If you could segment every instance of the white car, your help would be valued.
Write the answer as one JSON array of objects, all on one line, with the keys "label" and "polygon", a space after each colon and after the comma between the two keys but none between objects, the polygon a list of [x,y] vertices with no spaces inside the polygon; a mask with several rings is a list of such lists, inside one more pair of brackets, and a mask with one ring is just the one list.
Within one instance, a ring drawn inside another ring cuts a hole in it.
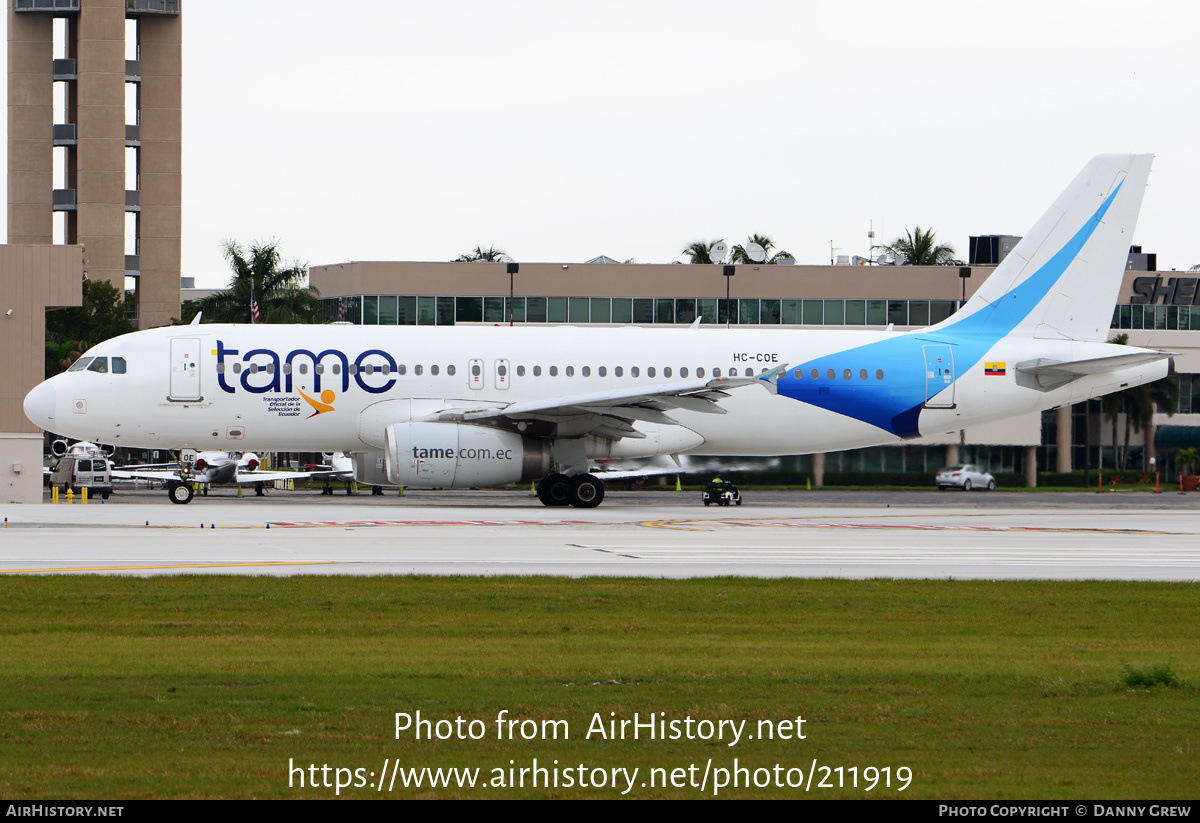
[{"label": "white car", "polygon": [[952,486],[960,488],[964,491],[970,491],[974,489],[985,489],[990,492],[995,488],[995,478],[977,465],[965,464],[945,467],[938,472],[935,479],[938,489],[943,491]]}]

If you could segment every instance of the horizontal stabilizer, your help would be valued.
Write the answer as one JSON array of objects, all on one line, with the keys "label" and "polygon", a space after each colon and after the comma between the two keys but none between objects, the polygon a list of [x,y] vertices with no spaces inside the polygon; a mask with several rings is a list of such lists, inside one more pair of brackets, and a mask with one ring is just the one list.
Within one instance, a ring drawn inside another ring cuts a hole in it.
[{"label": "horizontal stabilizer", "polygon": [[1083,376],[1107,373],[1124,368],[1153,362],[1172,357],[1175,353],[1167,352],[1142,350],[1119,355],[1070,361],[1057,361],[1052,359],[1042,358],[1017,363],[1015,367],[1017,372],[1034,378],[1040,388],[1048,389],[1057,387]]}]

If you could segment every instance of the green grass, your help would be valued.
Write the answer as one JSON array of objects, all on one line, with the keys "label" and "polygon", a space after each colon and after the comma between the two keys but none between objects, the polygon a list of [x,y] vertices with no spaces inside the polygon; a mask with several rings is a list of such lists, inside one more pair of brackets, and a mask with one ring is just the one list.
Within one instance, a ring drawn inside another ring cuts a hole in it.
[{"label": "green grass", "polygon": [[[809,766],[910,767],[914,778],[903,798],[1194,798],[1200,783],[1200,608],[1200,585],[1102,582],[812,581],[492,578],[196,577],[7,577],[0,580],[0,795],[8,798],[331,797],[333,789],[288,789],[287,761],[379,770],[386,756],[414,766],[518,766],[532,759],[593,766],[684,767],[691,763]],[[714,719],[806,719],[806,741],[744,741],[734,749],[718,743],[584,740],[593,712],[629,717],[635,712]],[[488,738],[477,742],[394,740],[394,713],[418,711],[434,719],[460,716],[488,721]],[[502,708],[519,718],[568,720],[571,740],[514,743],[495,740],[491,723]],[[1176,688],[1128,689],[1126,661],[1171,661]],[[394,790],[406,796],[612,796],[612,790],[532,790]],[[631,796],[697,797],[696,789],[638,789]],[[793,789],[742,789],[721,796],[797,796]],[[862,789],[813,791],[824,797],[862,797]],[[359,788],[342,795],[379,796]]]}]

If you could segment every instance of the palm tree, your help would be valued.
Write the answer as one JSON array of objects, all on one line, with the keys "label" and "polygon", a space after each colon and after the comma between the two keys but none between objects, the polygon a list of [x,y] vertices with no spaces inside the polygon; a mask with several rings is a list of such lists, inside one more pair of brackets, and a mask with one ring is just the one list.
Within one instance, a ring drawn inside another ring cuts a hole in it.
[{"label": "palm tree", "polygon": [[772,255],[772,251],[776,246],[770,237],[763,235],[753,234],[748,237],[746,246],[757,244],[764,249],[767,255],[766,259],[762,261],[752,260],[748,255],[745,247],[739,244],[733,245],[731,261],[736,264],[746,264],[759,263],[774,264],[783,259],[795,259],[791,253],[780,249]]},{"label": "palm tree", "polygon": [[[1128,466],[1131,434],[1148,430],[1158,409],[1165,409],[1168,416],[1173,416],[1178,406],[1179,394],[1179,384],[1175,378],[1166,377],[1152,383],[1140,385],[1106,395],[1101,400],[1101,407],[1104,419],[1111,421],[1114,456],[1114,469],[1125,470]],[[1121,413],[1125,413],[1124,447],[1119,449],[1118,432],[1118,418]],[[1128,334],[1121,333],[1108,342],[1118,345],[1128,345]],[[1118,463],[1118,452],[1121,457]]]},{"label": "palm tree", "polygon": [[885,251],[893,262],[900,265],[961,265],[961,261],[956,259],[953,247],[947,244],[937,244],[935,232],[931,229],[922,230],[918,224],[912,232],[905,230],[906,236],[896,238],[892,243],[873,247]]},{"label": "palm tree", "polygon": [[258,304],[262,323],[318,323],[319,293],[308,282],[307,264],[297,262],[283,269],[277,240],[253,243],[248,250],[232,239],[223,243],[223,253],[232,270],[232,278],[226,289],[187,304],[189,310],[180,314],[194,316],[194,310],[202,311],[204,320],[210,322],[251,322],[251,293]]},{"label": "palm tree", "polygon": [[711,256],[711,249],[721,240],[707,241],[695,241],[689,244],[683,249],[681,253],[689,257],[689,263],[696,264],[710,264],[715,262]]},{"label": "palm tree", "polygon": [[485,249],[480,245],[477,245],[473,250],[456,258],[453,262],[499,262],[505,260],[508,256],[505,251],[492,245]]}]

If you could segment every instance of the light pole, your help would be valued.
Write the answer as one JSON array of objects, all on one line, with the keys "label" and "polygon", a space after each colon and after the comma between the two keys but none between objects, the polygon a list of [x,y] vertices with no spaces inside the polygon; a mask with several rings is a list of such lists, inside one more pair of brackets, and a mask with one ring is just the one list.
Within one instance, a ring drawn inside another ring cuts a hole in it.
[{"label": "light pole", "polygon": [[723,274],[726,280],[727,293],[726,300],[726,307],[727,329],[730,327],[731,315],[730,288],[731,278],[735,275],[736,265],[723,265]]},{"label": "light pole", "polygon": [[510,327],[514,325],[513,317],[514,305],[514,275],[519,273],[519,264],[515,262],[507,262],[507,270],[510,280],[510,296],[509,303]]}]

